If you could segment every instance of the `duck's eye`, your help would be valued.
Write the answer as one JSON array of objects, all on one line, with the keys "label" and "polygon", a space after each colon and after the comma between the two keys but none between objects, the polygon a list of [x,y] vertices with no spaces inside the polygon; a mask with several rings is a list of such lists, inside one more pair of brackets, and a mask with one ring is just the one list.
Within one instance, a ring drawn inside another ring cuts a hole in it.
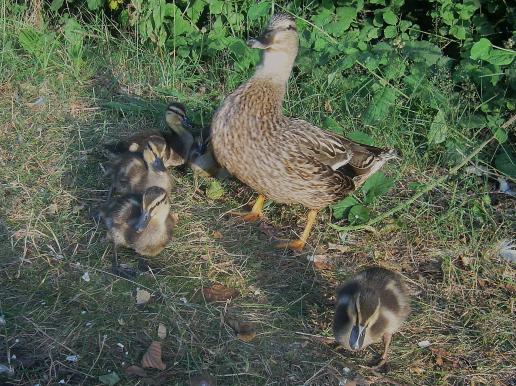
[{"label": "duck's eye", "polygon": [[289,25],[287,28],[287,30],[296,30],[296,27],[293,25]]}]

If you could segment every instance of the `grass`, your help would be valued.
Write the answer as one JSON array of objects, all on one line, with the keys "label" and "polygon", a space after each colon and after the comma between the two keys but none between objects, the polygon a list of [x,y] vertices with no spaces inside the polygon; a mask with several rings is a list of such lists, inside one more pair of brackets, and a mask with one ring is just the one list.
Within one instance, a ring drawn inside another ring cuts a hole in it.
[{"label": "grass", "polygon": [[[126,36],[110,37],[107,24],[97,23],[83,48],[82,62],[74,61],[62,39],[46,42],[42,50],[32,54],[21,48],[16,37],[27,27],[39,28],[32,14],[8,13],[3,7],[0,100],[0,283],[0,312],[6,323],[0,326],[0,364],[14,367],[14,374],[0,379],[1,384],[27,385],[42,384],[100,384],[98,376],[116,370],[125,385],[143,384],[141,379],[124,376],[124,367],[138,363],[151,341],[156,340],[159,322],[167,325],[169,335],[162,344],[166,371],[149,371],[145,384],[185,385],[193,375],[206,371],[216,377],[218,385],[345,385],[350,379],[363,384],[508,384],[515,382],[514,311],[514,267],[499,257],[496,247],[500,240],[510,238],[514,223],[514,199],[492,193],[492,182],[462,171],[386,221],[374,225],[376,232],[359,231],[341,234],[330,227],[330,211],[323,212],[305,254],[297,256],[271,248],[271,236],[290,237],[301,230],[304,209],[267,203],[265,221],[259,225],[240,224],[222,214],[247,203],[253,192],[236,182],[224,182],[225,194],[221,200],[209,200],[204,193],[207,181],[202,181],[198,190],[190,171],[172,170],[176,184],[172,206],[180,219],[174,242],[151,263],[157,267],[131,281],[110,274],[111,246],[104,240],[104,230],[90,216],[105,198],[109,182],[102,177],[102,143],[139,131],[163,126],[161,108],[171,98],[184,101],[194,121],[206,126],[221,99],[249,75],[235,71],[227,58],[198,66],[139,44]],[[397,147],[404,157],[383,171],[397,180],[395,187],[371,208],[377,216],[413,196],[412,183],[426,184],[446,174],[451,162],[444,147],[429,147],[424,140],[434,112],[416,100],[399,100],[388,122],[364,129],[359,115],[369,105],[372,95],[340,78],[328,85],[329,66],[315,69],[313,75],[296,73],[291,80],[285,110],[320,125],[330,115],[348,131],[361,128],[375,139],[375,143]],[[413,313],[393,341],[389,373],[379,375],[366,366],[381,350],[379,344],[354,355],[323,341],[331,335],[335,287],[361,267],[372,264],[387,266],[403,274],[411,288]],[[202,297],[202,289],[219,282],[241,293],[229,302],[209,303]],[[248,343],[239,340],[224,320],[225,315],[256,324],[257,337]],[[474,91],[450,101],[458,117],[467,105],[475,106]],[[467,152],[483,140],[481,131],[472,136],[453,126],[452,136],[467,137]],[[447,73],[437,76],[433,85],[445,94],[453,87]],[[154,296],[145,306],[136,305],[135,288],[146,288]],[[311,255],[324,256],[331,264],[323,269],[306,260]],[[121,260],[136,267],[136,255],[127,249],[118,253]],[[432,343],[427,349],[417,346],[424,339]],[[67,361],[67,355],[79,355],[77,363]],[[80,278],[88,271],[89,283]]]}]

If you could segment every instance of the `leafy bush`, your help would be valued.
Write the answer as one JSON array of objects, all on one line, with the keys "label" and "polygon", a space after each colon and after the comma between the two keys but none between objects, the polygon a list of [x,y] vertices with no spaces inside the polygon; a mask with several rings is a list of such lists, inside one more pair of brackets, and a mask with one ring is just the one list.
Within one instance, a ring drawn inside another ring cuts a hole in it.
[{"label": "leafy bush", "polygon": [[[514,7],[508,7],[506,0],[353,0],[276,3],[272,2],[204,0],[180,1],[150,0],[99,0],[75,1],[53,0],[50,6],[52,12],[62,15],[85,6],[92,12],[104,12],[128,32],[134,32],[138,40],[153,42],[158,50],[170,51],[180,58],[211,63],[224,59],[232,63],[235,71],[248,72],[258,60],[258,53],[247,48],[245,41],[247,35],[258,31],[274,11],[287,11],[297,16],[301,51],[297,62],[302,77],[313,76],[323,64],[335,70],[327,75],[329,85],[336,84],[349,94],[368,92],[371,96],[370,103],[362,112],[361,119],[366,126],[376,126],[388,120],[395,105],[401,104],[408,111],[425,111],[431,119],[421,137],[427,139],[423,146],[428,152],[437,151],[446,155],[441,159],[454,164],[471,144],[469,140],[476,134],[494,135],[500,144],[495,150],[494,165],[501,173],[514,177],[515,150],[508,142],[509,134],[499,126],[507,112],[515,109],[516,65],[514,49],[516,17]],[[378,174],[361,188],[365,199],[362,204],[350,196],[335,206],[334,214],[338,219],[347,215],[351,222],[366,222],[370,214],[365,207],[391,187],[392,182],[382,174]],[[83,28],[73,19],[66,19],[65,38],[69,40],[75,67],[80,64],[82,36],[73,34]],[[36,41],[48,37],[38,35],[35,31],[25,31],[19,38],[21,45],[30,52],[41,56]],[[462,95],[474,95],[479,104],[465,106],[460,116],[453,107],[465,99]],[[342,132],[341,125],[329,115],[322,122],[327,129]],[[355,131],[347,136],[360,142],[371,144],[372,140],[365,132]],[[436,83],[444,74],[450,78],[451,88]],[[450,127],[458,127],[462,132],[460,136],[454,134]]]}]

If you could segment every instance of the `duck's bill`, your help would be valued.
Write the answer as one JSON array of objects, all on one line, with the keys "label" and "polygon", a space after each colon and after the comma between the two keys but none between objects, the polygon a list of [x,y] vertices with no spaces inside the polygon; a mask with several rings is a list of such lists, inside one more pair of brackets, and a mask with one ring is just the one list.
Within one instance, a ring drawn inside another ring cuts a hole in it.
[{"label": "duck's bill", "polygon": [[251,48],[264,49],[262,50],[269,48],[271,44],[270,34],[267,33],[257,38],[252,38],[247,41],[247,45]]},{"label": "duck's bill", "polygon": [[163,160],[160,158],[156,158],[153,163],[153,167],[156,171],[161,172],[167,171],[166,170]]},{"label": "duck's bill", "polygon": [[143,231],[145,229],[149,222],[150,218],[150,214],[147,212],[142,212],[137,222],[134,227],[137,233],[139,233]]},{"label": "duck's bill", "polygon": [[364,342],[365,334],[365,327],[358,325],[354,325],[351,331],[351,333],[349,339],[349,345],[352,349],[356,350],[360,350],[362,347]]},{"label": "duck's bill", "polygon": [[187,117],[183,117],[181,120],[182,125],[188,129],[192,129],[193,127],[193,126],[190,121]]}]

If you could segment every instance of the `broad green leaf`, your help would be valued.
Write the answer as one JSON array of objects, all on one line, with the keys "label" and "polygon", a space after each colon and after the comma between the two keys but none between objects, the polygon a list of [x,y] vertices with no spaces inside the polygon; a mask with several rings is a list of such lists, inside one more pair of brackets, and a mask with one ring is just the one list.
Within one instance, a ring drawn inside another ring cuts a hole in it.
[{"label": "broad green leaf", "polygon": [[450,34],[458,39],[463,40],[466,38],[466,29],[462,26],[455,25],[451,27],[449,31]]},{"label": "broad green leaf", "polygon": [[386,5],[385,0],[369,0],[370,3],[373,4],[385,5],[385,3]]},{"label": "broad green leaf", "polygon": [[474,14],[479,7],[480,3],[474,0],[467,0],[462,4],[460,3],[456,4],[456,9],[461,20],[469,20]]},{"label": "broad green leaf", "polygon": [[373,145],[373,139],[367,134],[361,131],[355,131],[351,132],[348,134],[346,134],[346,137],[351,140],[362,144],[369,145]]},{"label": "broad green leaf", "polygon": [[498,154],[495,159],[495,165],[498,170],[512,178],[516,178],[516,156],[507,145],[503,145],[500,149]]},{"label": "broad green leaf", "polygon": [[412,22],[406,20],[402,20],[401,22],[400,20],[399,27],[401,32],[405,32],[409,29],[412,24]]},{"label": "broad green leaf", "polygon": [[398,21],[398,18],[390,8],[386,8],[388,9],[383,13],[383,18],[386,23],[390,25],[396,25]]},{"label": "broad green leaf", "polygon": [[323,121],[323,127],[329,130],[330,131],[338,133],[342,133],[342,129],[338,122],[334,119],[331,117],[325,117]]},{"label": "broad green leaf", "polygon": [[404,50],[409,57],[413,60],[417,62],[422,62],[429,66],[436,64],[438,60],[442,58],[442,53],[439,47],[427,41],[411,41],[406,43]]},{"label": "broad green leaf", "polygon": [[354,206],[350,209],[348,216],[348,220],[349,220],[351,224],[355,224],[366,223],[369,219],[369,210],[365,207],[359,204]]},{"label": "broad green leaf", "polygon": [[394,38],[397,34],[397,30],[396,26],[387,26],[384,30],[384,34],[385,38]]},{"label": "broad green leaf", "polygon": [[190,19],[193,23],[197,23],[206,5],[206,3],[202,0],[195,0],[194,2],[190,2],[190,4],[188,8],[187,9],[186,14]]},{"label": "broad green leaf", "polygon": [[30,28],[22,29],[18,34],[18,40],[21,46],[28,52],[33,54],[39,52],[37,51],[43,48],[41,38],[42,34],[33,29],[29,27]]},{"label": "broad green leaf", "polygon": [[438,111],[434,117],[427,136],[429,143],[438,144],[444,142],[446,139],[448,129],[445,118],[445,114],[442,110],[438,110]]},{"label": "broad green leaf", "polygon": [[101,8],[104,2],[104,0],[87,0],[87,5],[88,9],[93,11],[98,9]]},{"label": "broad green leaf", "polygon": [[357,11],[356,8],[352,7],[339,7],[336,11],[338,18],[338,23],[341,29],[342,28],[345,32],[350,27],[351,23],[355,20],[357,15]]},{"label": "broad green leaf", "polygon": [[488,39],[484,38],[481,38],[478,42],[474,43],[471,49],[470,54],[470,58],[474,60],[480,59],[485,60],[489,59],[491,47],[491,43]]},{"label": "broad green leaf", "polygon": [[209,3],[209,9],[211,13],[216,15],[221,14],[223,7],[224,3],[222,1],[218,0],[210,0]]},{"label": "broad green leaf", "polygon": [[247,14],[248,19],[252,21],[268,14],[271,6],[271,2],[269,1],[263,1],[259,2],[254,2],[249,8]]},{"label": "broad green leaf", "polygon": [[214,180],[212,181],[211,181],[207,189],[206,190],[206,195],[209,199],[216,200],[220,198],[224,195],[224,190],[222,186],[219,181],[215,180]]},{"label": "broad green leaf", "polygon": [[494,136],[500,144],[502,144],[506,142],[508,138],[508,134],[507,133],[504,129],[500,128],[499,128],[495,131]]},{"label": "broad green leaf", "polygon": [[357,204],[358,204],[358,202],[355,198],[351,196],[348,196],[333,205],[332,206],[332,211],[333,217],[334,217],[338,220],[342,219],[348,212],[351,208]]},{"label": "broad green leaf", "polygon": [[493,50],[492,50],[489,56],[486,60],[490,63],[494,65],[507,65],[511,64],[516,56],[516,52],[512,51],[512,52],[495,49]]},{"label": "broad green leaf", "polygon": [[332,18],[333,14],[330,10],[326,9],[322,9],[320,12],[312,17],[312,22],[319,27],[323,27],[331,21],[332,21]]},{"label": "broad green leaf", "polygon": [[110,386],[114,386],[116,384],[120,381],[120,378],[116,372],[112,372],[101,376],[99,376],[99,380],[102,384]]},{"label": "broad green leaf", "polygon": [[385,118],[388,114],[397,97],[396,91],[389,86],[385,86],[375,93],[371,102],[364,116],[364,120],[369,123],[373,123],[381,120]]},{"label": "broad green leaf", "polygon": [[50,6],[50,8],[52,11],[56,11],[60,9],[62,6],[64,2],[64,0],[53,0]]},{"label": "broad green leaf", "polygon": [[365,203],[369,204],[373,202],[376,198],[386,193],[391,189],[394,184],[394,180],[388,177],[381,172],[377,172],[368,178],[362,187],[362,190],[366,196]]}]

